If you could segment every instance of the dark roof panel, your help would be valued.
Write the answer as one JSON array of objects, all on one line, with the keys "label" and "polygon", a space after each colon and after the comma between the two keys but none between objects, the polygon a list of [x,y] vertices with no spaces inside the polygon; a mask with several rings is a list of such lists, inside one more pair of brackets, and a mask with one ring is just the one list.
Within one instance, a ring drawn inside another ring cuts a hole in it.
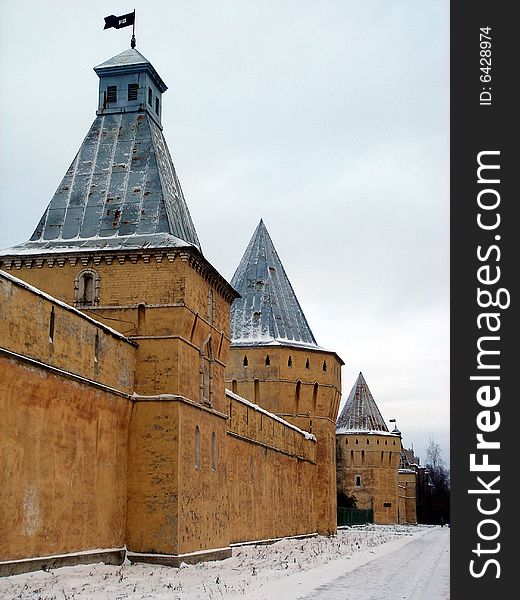
[{"label": "dark roof panel", "polygon": [[381,432],[390,433],[361,372],[360,373],[351,391],[344,407],[337,421],[336,433],[361,432]]},{"label": "dark roof panel", "polygon": [[200,250],[200,244],[161,129],[146,112],[124,112],[97,116],[72,164],[66,173],[29,242],[4,251],[2,255],[44,251],[75,249],[133,247],[144,242],[146,247],[173,246],[194,246]]}]

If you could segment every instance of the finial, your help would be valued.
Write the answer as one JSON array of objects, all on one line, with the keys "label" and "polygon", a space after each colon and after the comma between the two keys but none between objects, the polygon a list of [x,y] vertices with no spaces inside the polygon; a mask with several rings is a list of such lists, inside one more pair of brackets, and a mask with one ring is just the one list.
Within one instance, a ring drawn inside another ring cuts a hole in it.
[{"label": "finial", "polygon": [[131,40],[131,47],[133,50],[136,46],[136,39],[134,34],[133,33]]}]

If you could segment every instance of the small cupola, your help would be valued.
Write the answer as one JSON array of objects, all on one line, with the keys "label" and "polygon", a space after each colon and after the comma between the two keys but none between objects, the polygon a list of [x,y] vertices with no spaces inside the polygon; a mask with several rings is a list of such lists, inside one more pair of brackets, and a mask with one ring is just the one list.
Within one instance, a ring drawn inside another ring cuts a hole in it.
[{"label": "small cupola", "polygon": [[135,48],[131,48],[93,68],[100,78],[99,91],[99,101],[97,115],[103,115],[126,112],[147,111],[154,120],[161,126],[162,102],[162,95],[168,88],[150,62],[139,52]]}]

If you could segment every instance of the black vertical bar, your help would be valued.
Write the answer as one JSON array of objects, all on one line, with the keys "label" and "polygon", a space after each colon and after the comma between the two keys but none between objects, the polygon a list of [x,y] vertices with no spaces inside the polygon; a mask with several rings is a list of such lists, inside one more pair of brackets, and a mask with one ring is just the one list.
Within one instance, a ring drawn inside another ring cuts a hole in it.
[{"label": "black vertical bar", "polygon": [[[515,483],[518,479],[515,437],[518,391],[514,378],[519,354],[515,338],[518,333],[518,248],[515,216],[520,198],[517,180],[519,152],[514,143],[519,129],[515,93],[519,53],[517,49],[518,27],[511,3],[473,0],[473,2],[451,2],[451,483],[451,598],[471,600],[508,598],[516,595],[517,547],[515,532],[517,525]],[[480,467],[470,468],[471,454],[477,466],[485,462],[484,454],[497,471],[485,471]],[[500,449],[478,448],[478,434],[488,443],[500,443]],[[496,398],[496,388],[500,389],[500,400],[494,407],[485,394],[488,385],[492,400]],[[479,367],[479,345],[500,354],[481,354]],[[479,161],[498,168],[481,170],[479,183]],[[497,306],[484,307],[489,297],[496,301]],[[482,317],[493,312],[495,317]]]}]

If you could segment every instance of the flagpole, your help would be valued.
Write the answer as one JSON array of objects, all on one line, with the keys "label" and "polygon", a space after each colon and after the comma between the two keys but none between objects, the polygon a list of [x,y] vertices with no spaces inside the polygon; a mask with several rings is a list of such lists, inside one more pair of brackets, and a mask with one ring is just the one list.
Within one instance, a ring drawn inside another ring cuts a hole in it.
[{"label": "flagpole", "polygon": [[131,41],[131,48],[134,49],[136,45],[135,30],[135,7],[133,11],[134,15],[133,24],[133,29]]}]

